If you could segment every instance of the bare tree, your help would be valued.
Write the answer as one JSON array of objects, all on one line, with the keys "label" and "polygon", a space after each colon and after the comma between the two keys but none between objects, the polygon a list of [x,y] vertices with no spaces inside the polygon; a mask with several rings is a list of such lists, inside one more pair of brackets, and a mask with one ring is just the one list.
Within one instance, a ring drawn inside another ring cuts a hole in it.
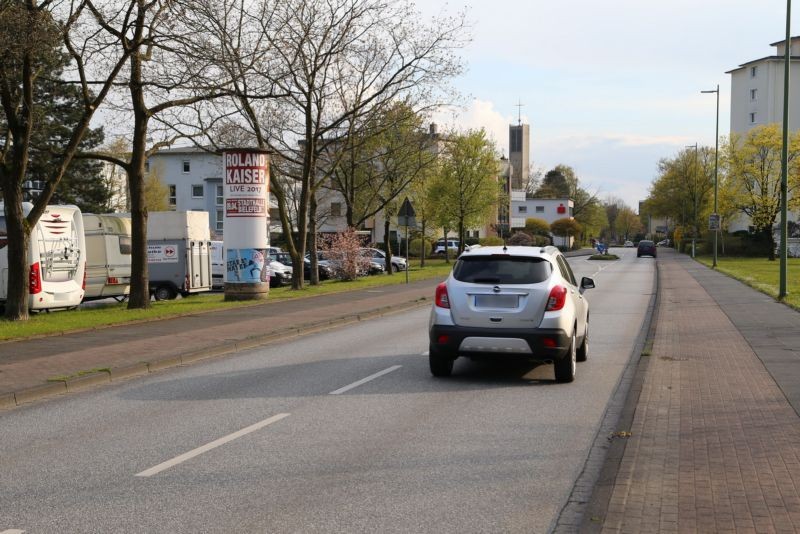
[{"label": "bare tree", "polygon": [[106,4],[88,4],[96,18],[107,32],[115,37],[122,52],[129,58],[126,72],[128,95],[116,104],[118,112],[128,111],[132,116],[131,149],[129,157],[123,158],[105,153],[86,154],[82,156],[109,161],[125,169],[128,179],[132,225],[131,285],[128,309],[150,307],[147,259],[147,223],[148,213],[145,190],[146,177],[145,163],[152,154],[182,138],[204,135],[204,130],[195,127],[190,133],[180,127],[190,124],[191,105],[232,94],[232,81],[216,66],[209,49],[206,32],[207,12],[202,9],[203,5],[192,0],[168,2],[164,0],[128,0],[121,11],[119,0],[107,0]]},{"label": "bare tree", "polygon": [[[437,20],[435,26],[422,24],[410,1],[366,0],[288,0],[280,3],[263,2],[257,6],[259,15],[252,18],[259,23],[263,41],[258,42],[251,61],[242,61],[234,54],[226,55],[221,65],[237,75],[235,107],[259,147],[271,150],[285,164],[286,175],[296,179],[298,194],[296,238],[291,229],[285,185],[271,181],[272,192],[277,201],[288,249],[293,261],[293,288],[299,289],[303,286],[302,267],[308,238],[316,235],[316,193],[330,175],[331,168],[320,164],[320,159],[347,128],[348,121],[357,124],[366,116],[401,99],[411,97],[418,102],[443,100],[445,81],[460,71],[460,62],[454,53],[465,43],[463,18]],[[260,98],[264,88],[274,85],[275,92],[285,95],[276,100]],[[226,28],[218,28],[235,38]],[[312,248],[312,263],[316,260]],[[312,276],[317,272],[312,264]]]},{"label": "bare tree", "polygon": [[[109,58],[103,54],[113,37],[96,24],[88,8],[89,1],[59,4],[47,1],[38,4],[35,0],[12,0],[0,4],[0,40],[3,52],[0,62],[0,101],[3,111],[3,119],[0,123],[0,182],[3,192],[8,238],[9,273],[5,317],[10,320],[28,319],[29,269],[27,253],[31,230],[42,215],[55,190],[76,154],[97,109],[109,93],[129,54],[126,50]],[[74,82],[80,89],[81,109],[73,123],[65,126],[69,129],[68,143],[58,148],[43,191],[35,201],[32,210],[25,217],[22,204],[22,185],[26,177],[34,132],[41,122],[41,101],[37,99],[37,89],[45,77],[55,73],[53,66],[65,62],[64,79],[74,75],[75,80],[59,79],[62,83]]]}]

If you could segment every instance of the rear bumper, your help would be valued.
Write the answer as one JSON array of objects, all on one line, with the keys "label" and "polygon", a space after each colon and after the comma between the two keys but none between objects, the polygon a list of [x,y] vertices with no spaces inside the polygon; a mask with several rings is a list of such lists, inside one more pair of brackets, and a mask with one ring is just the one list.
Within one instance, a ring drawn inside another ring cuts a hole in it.
[{"label": "rear bumper", "polygon": [[[446,325],[432,325],[429,330],[430,344],[441,353],[453,356],[465,356],[473,358],[514,358],[535,361],[546,361],[559,360],[568,354],[571,337],[562,329],[502,329],[470,328]],[[529,352],[520,351],[518,347],[527,344]],[[554,346],[545,346],[545,339],[550,340]]]}]

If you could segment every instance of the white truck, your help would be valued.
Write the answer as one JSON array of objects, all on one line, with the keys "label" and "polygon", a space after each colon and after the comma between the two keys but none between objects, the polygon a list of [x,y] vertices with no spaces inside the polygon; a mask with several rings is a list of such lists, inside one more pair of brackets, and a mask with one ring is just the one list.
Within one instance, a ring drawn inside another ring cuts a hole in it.
[{"label": "white truck", "polygon": [[[28,258],[30,266],[29,277],[29,311],[38,311],[63,308],[75,308],[80,304],[84,296],[86,257],[86,248],[82,213],[76,205],[48,205],[30,235]],[[7,300],[8,270],[7,244],[8,240],[4,208],[4,204],[0,202],[0,308]],[[33,207],[32,203],[23,202],[23,212],[26,216]]]},{"label": "white truck", "polygon": [[83,300],[91,300],[112,297],[122,302],[130,292],[131,263],[131,221],[129,215],[115,214],[87,214],[83,215],[86,239],[87,257],[86,292]]},{"label": "white truck", "polygon": [[166,212],[149,212],[147,233],[148,241],[148,264],[150,293],[158,300],[174,299],[179,293],[183,296],[211,290],[212,284],[212,274],[210,249],[211,245],[208,211],[166,211]]}]

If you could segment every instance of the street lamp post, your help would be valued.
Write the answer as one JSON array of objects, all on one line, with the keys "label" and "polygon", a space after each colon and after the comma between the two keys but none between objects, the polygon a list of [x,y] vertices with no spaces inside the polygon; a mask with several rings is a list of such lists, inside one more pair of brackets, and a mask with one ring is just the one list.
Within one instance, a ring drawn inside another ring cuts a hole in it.
[{"label": "street lamp post", "polygon": [[788,179],[789,104],[791,46],[790,28],[791,0],[787,0],[786,23],[786,35],[784,59],[784,88],[783,111],[781,167],[781,199],[780,248],[779,284],[778,299],[784,299],[787,295],[787,239],[788,235],[787,226],[788,209],[787,204],[788,187],[787,183]]},{"label": "street lamp post", "polygon": [[[700,93],[716,93],[716,122],[715,145],[715,159],[714,182],[714,216],[718,222],[719,221],[718,214],[718,151],[719,129],[719,85],[717,85],[715,90],[704,90]],[[717,264],[717,250],[718,244],[719,222],[714,230],[714,247],[712,268],[716,268]]]},{"label": "street lamp post", "polygon": [[693,223],[692,246],[692,258],[695,258],[696,254],[696,235],[698,231],[697,218],[697,177],[698,155],[698,144],[696,143],[693,145],[689,145],[685,148],[694,148],[694,163],[693,174],[694,182],[692,198],[693,196]]}]

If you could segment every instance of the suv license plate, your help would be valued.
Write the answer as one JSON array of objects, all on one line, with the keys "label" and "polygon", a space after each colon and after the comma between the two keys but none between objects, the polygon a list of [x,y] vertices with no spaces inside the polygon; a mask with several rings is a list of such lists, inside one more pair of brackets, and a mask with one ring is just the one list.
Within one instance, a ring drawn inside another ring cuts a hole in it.
[{"label": "suv license plate", "polygon": [[475,306],[478,308],[516,308],[518,305],[518,295],[505,295],[486,294],[482,295],[475,295]]}]

